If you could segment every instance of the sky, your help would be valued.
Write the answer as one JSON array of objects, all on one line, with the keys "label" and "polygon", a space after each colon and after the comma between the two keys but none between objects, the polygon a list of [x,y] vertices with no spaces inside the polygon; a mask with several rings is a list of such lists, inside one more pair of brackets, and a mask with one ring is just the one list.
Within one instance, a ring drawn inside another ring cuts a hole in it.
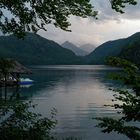
[{"label": "sky", "polygon": [[109,0],[91,0],[91,2],[94,6],[95,10],[98,10],[98,20],[94,20],[96,19],[90,17],[85,19],[77,17],[71,16],[69,19],[71,26],[68,28],[72,30],[72,32],[67,32],[57,28],[57,29],[51,25],[47,25],[47,32],[43,31],[42,30],[38,32],[38,34],[44,37],[55,41],[60,44],[61,44],[66,41],[69,41],[73,43],[78,46],[85,44],[92,44],[96,46],[96,47],[105,42],[111,40],[113,40],[121,38],[125,38],[137,32],[140,32],[140,0],[138,0],[138,4],[135,6],[129,5],[124,9],[125,13],[123,14],[118,13],[111,9],[111,4],[110,6]]}]

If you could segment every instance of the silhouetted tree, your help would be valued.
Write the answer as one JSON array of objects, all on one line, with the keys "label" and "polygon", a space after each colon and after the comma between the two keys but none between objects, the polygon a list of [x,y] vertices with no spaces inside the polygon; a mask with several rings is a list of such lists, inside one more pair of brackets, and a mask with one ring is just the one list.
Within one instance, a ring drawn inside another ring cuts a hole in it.
[{"label": "silhouetted tree", "polygon": [[9,74],[9,70],[13,68],[14,64],[14,61],[9,59],[0,58],[0,70],[1,76],[4,76],[4,81],[6,85],[7,79],[7,75]]},{"label": "silhouetted tree", "polygon": [[[98,12],[93,9],[94,7],[90,4],[90,0],[9,0],[1,0],[0,3],[0,30],[4,33],[13,33],[20,38],[24,36],[26,31],[31,31],[36,32],[40,29],[46,30],[46,25],[48,24],[52,24],[56,27],[58,27],[64,30],[69,31],[68,28],[70,24],[68,20],[69,16],[72,15],[79,16],[84,18],[88,16],[96,17],[97,13]],[[126,4],[134,5],[138,3],[137,2],[136,0],[110,0],[110,2],[112,6],[112,8],[118,12],[123,13],[122,7],[123,8],[124,8]]]},{"label": "silhouetted tree", "polygon": [[136,5],[137,4],[137,0],[109,0],[112,6],[112,10],[113,9],[118,12],[123,13],[124,13],[123,9],[123,7],[124,9],[127,4],[132,5]]},{"label": "silhouetted tree", "polygon": [[[133,140],[140,140],[140,125],[139,127],[140,119],[140,70],[138,67],[131,63],[125,60],[118,58],[109,58],[109,61],[108,61],[110,65],[120,67],[122,68],[122,72],[119,74],[112,75],[112,77],[113,79],[122,81],[124,85],[126,85],[130,88],[128,89],[111,89],[117,93],[115,94],[114,95],[114,105],[108,105],[110,106],[116,108],[114,109],[119,109],[118,113],[122,115],[119,116],[121,117],[117,119],[107,117],[103,117],[95,118],[100,121],[98,125],[98,127],[100,127],[104,129],[102,131],[105,133],[109,133],[113,131],[117,132],[117,133],[126,135],[128,137]],[[117,102],[115,101],[119,101],[119,103]]]},{"label": "silhouetted tree", "polygon": [[8,140],[12,139],[21,140],[43,140],[44,138],[48,140],[53,140],[54,138],[51,134],[51,129],[55,126],[56,122],[55,118],[54,120],[54,115],[55,111],[53,110],[50,118],[40,116],[42,114],[34,113],[32,108],[36,107],[30,102],[14,101],[10,101],[0,100],[0,139],[3,140]]},{"label": "silhouetted tree", "polygon": [[53,24],[56,27],[58,27],[64,30],[69,31],[67,26],[70,26],[68,19],[69,16],[72,15],[83,17],[91,16],[95,17],[97,15],[97,11],[93,11],[93,6],[91,5],[89,0],[23,0],[14,0],[10,1],[6,0],[1,0],[0,3],[0,30],[4,33],[13,33],[19,37],[23,37],[24,36],[26,31],[31,31],[36,32],[40,29],[46,30],[46,29],[45,25],[49,24]]}]

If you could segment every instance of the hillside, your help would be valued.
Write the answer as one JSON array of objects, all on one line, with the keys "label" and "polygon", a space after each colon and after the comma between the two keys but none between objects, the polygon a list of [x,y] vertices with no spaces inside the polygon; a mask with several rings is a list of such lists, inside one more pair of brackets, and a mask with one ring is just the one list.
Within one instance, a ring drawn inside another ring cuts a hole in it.
[{"label": "hillside", "polygon": [[64,49],[65,48],[68,49],[72,51],[78,56],[84,56],[88,54],[89,53],[81,49],[72,43],[67,41],[65,42],[61,45]]},{"label": "hillside", "polygon": [[97,47],[91,44],[85,44],[81,46],[80,45],[80,49],[81,49],[89,53],[90,53]]},{"label": "hillside", "polygon": [[47,64],[80,64],[82,63],[80,58],[76,56],[73,52],[67,49],[63,48],[58,44],[53,41],[46,39],[38,35],[33,34],[31,33],[27,33],[27,35],[24,40],[20,40],[13,36],[14,35],[6,36],[1,36],[0,39],[0,57],[13,58],[24,64],[33,65],[40,64],[38,65]]},{"label": "hillside", "polygon": [[124,47],[121,52],[119,56],[120,57],[128,60],[138,65],[139,67],[140,65],[140,60],[139,62],[140,58],[140,33],[136,33],[138,34],[134,34],[133,37],[132,35],[133,41],[130,42],[129,45],[125,46]]},{"label": "hillside", "polygon": [[[121,39],[116,40],[107,42],[103,44],[98,47],[86,57],[86,58],[88,62],[88,63],[93,64],[105,64],[105,61],[106,57],[111,56],[117,56],[122,57],[128,59],[130,56],[132,52],[131,52],[133,50],[134,50],[137,52],[136,49],[137,48],[134,49],[135,46],[136,47],[136,43],[137,45],[139,41],[140,43],[140,33],[137,33],[127,38]],[[130,52],[130,49],[131,47],[132,49],[131,50]],[[126,55],[126,51],[127,49],[127,53]]]}]

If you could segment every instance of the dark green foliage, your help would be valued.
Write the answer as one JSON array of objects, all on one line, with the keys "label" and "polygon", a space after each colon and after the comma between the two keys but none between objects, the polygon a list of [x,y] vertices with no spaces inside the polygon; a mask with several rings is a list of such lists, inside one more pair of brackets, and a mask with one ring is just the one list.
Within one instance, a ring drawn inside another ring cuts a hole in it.
[{"label": "dark green foliage", "polygon": [[20,63],[32,65],[37,64],[41,65],[42,64],[81,64],[82,62],[80,57],[78,57],[71,51],[61,47],[61,46],[53,41],[46,39],[38,35],[33,34],[31,33],[27,33],[27,35],[24,40],[20,40],[13,36],[14,35],[8,36],[4,36],[0,37],[0,56],[3,57],[8,58],[6,57],[12,58],[20,62]]},{"label": "dark green foliage", "polygon": [[97,118],[98,121],[101,121],[98,126],[99,127],[103,128],[105,129],[101,132],[108,133],[109,133],[113,131],[117,132],[117,133],[126,135],[128,137],[133,140],[139,140],[140,138],[140,133],[139,135],[140,130],[139,128],[134,126],[124,125],[124,121],[120,120],[116,120],[111,118]]},{"label": "dark green foliage", "polygon": [[1,58],[0,59],[0,70],[2,74],[6,75],[9,71],[12,67],[13,69],[14,62],[15,61],[7,59]]},{"label": "dark green foliage", "polygon": [[[72,1],[66,0],[16,0],[8,1],[6,0],[1,0],[0,3],[0,30],[4,33],[13,33],[20,38],[24,36],[26,31],[29,31],[36,32],[40,29],[46,30],[46,29],[45,25],[49,24],[53,24],[56,27],[58,27],[64,30],[69,31],[68,28],[70,25],[69,21],[68,23],[68,18],[71,14],[72,15],[83,17],[91,16],[96,17],[97,13],[97,12],[93,10],[93,6],[91,5],[89,0],[70,0]],[[7,15],[7,10],[11,14]]]},{"label": "dark green foliage", "polygon": [[[9,59],[0,58],[0,78],[2,78],[3,79],[4,77],[4,81],[5,85],[7,81],[7,76],[9,73],[9,71],[12,67],[13,69],[14,61]],[[1,80],[2,79],[0,79],[0,80]]]},{"label": "dark green foliage", "polygon": [[0,120],[1,118],[0,127],[0,136],[1,140],[8,140],[12,139],[21,140],[43,140],[44,138],[48,140],[53,140],[54,138],[51,134],[51,129],[55,126],[56,122],[57,121],[53,118],[54,114],[54,110],[53,112],[53,116],[50,118],[43,118],[40,114],[34,113],[31,111],[30,110],[35,107],[31,102],[23,102],[19,101],[13,102],[6,102],[3,100],[1,100],[0,103]]},{"label": "dark green foliage", "polygon": [[125,8],[125,7],[127,4],[132,5],[136,5],[137,4],[137,0],[110,0],[112,7],[112,9],[116,10],[118,12],[123,13],[125,12],[121,9]]},{"label": "dark green foliage", "polygon": [[125,45],[124,46],[120,54],[119,53],[119,57],[130,61],[134,63],[139,66],[140,66],[140,61],[139,63],[140,55],[140,33],[135,33],[137,34],[132,35],[129,40],[129,41],[130,42]]},{"label": "dark green foliage", "polygon": [[[114,66],[118,66],[122,68],[122,70],[123,70],[121,75],[116,75],[115,77],[111,77],[115,80],[119,80],[118,79],[122,81],[125,86],[126,84],[129,88],[128,90],[120,89],[112,89],[117,93],[113,95],[115,99],[113,100],[114,104],[109,106],[116,108],[114,109],[119,109],[118,113],[121,114],[120,118],[116,119],[106,117],[102,118],[102,117],[96,119],[100,121],[98,125],[98,127],[99,127],[103,128],[103,132],[105,133],[109,133],[113,131],[117,132],[118,133],[126,135],[128,137],[133,140],[139,140],[140,138],[140,70],[133,64],[125,60],[124,60],[117,58],[110,58],[108,63]],[[119,103],[117,102],[115,101],[119,101]]]},{"label": "dark green foliage", "polygon": [[130,61],[134,63],[139,66],[140,66],[140,60],[139,62],[140,58],[140,39],[136,41],[131,43],[129,46],[124,48],[120,54],[119,57]]},{"label": "dark green foliage", "polygon": [[[84,18],[88,16],[96,17],[96,16],[98,12],[93,9],[94,7],[90,4],[90,0],[14,0],[10,1],[6,0],[1,0],[0,3],[0,30],[4,33],[12,33],[19,37],[19,38],[23,38],[25,36],[25,32],[28,31],[36,32],[41,29],[46,30],[46,25],[48,24],[52,24],[56,27],[58,27],[64,30],[69,31],[68,26],[69,28],[70,24],[68,20],[69,16],[72,15],[79,16]],[[134,5],[138,4],[136,0],[110,0],[112,7],[112,9],[116,10],[118,12],[123,13],[122,9],[124,8],[126,4]]]},{"label": "dark green foliage", "polygon": [[[33,109],[35,109],[37,105],[34,104],[30,101],[24,101],[20,100],[20,97],[17,92],[14,96],[14,98],[8,97],[7,94],[7,88],[5,87],[4,95],[3,97],[1,92],[0,101],[0,140],[58,140],[54,133],[52,131],[56,124],[57,124],[57,120],[55,118],[57,111],[55,108],[52,109],[48,116],[49,117],[44,117],[40,114],[35,112],[38,111]],[[64,140],[80,140],[80,139],[72,137],[67,137],[69,138],[61,138]]]}]

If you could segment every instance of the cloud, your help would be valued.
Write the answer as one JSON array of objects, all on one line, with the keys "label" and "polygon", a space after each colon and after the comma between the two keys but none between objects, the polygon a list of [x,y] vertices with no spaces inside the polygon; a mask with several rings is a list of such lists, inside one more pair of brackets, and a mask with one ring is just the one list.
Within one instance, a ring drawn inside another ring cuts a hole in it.
[{"label": "cloud", "polygon": [[140,6],[140,2],[135,6],[129,5],[124,9],[125,13],[123,14],[118,13],[111,9],[111,4],[110,6],[109,0],[91,0],[91,2],[94,6],[96,8],[94,9],[99,11],[98,20],[96,20],[93,18],[89,18],[85,19],[73,16],[69,19],[71,23],[71,27],[69,28],[73,31],[71,32],[66,32],[59,29],[57,29],[51,25],[47,26],[48,28],[48,32],[40,31],[39,34],[45,37],[53,40],[61,44],[65,41],[69,41],[74,43],[75,44],[80,46],[80,45],[89,43],[93,44],[97,46],[109,40],[113,40],[126,37],[140,30],[140,18],[139,20],[140,14],[139,8]]},{"label": "cloud", "polygon": [[[37,32],[42,36],[55,41],[61,44],[65,41],[69,41],[79,46],[85,44],[91,43],[97,46],[109,40],[112,40],[126,37],[136,32],[140,31],[140,9],[139,11],[140,4],[140,0],[139,0],[137,6],[127,5],[125,9],[124,8],[125,13],[123,14],[118,13],[112,9],[109,0],[91,0],[91,2],[94,6],[95,10],[99,11],[98,20],[95,20],[95,18],[89,18],[83,19],[83,18],[71,16],[70,19],[71,25],[70,30],[71,28],[72,32],[66,32],[62,30],[57,28],[57,29],[52,25],[47,25],[48,32],[42,31]],[[3,10],[10,19],[11,15],[7,10]],[[1,36],[1,31],[0,34]]]},{"label": "cloud", "polygon": [[125,8],[122,10],[126,13],[122,14],[121,14],[117,12],[111,8],[111,4],[110,4],[109,0],[91,0],[91,3],[94,5],[95,9],[95,10],[99,11],[99,15],[98,16],[100,20],[115,20],[126,19],[130,19],[128,20],[133,19],[131,20],[135,19],[139,19],[140,15],[139,9],[140,5],[140,1],[136,4],[138,5],[132,6],[134,5],[129,5],[127,4]]},{"label": "cloud", "polygon": [[50,39],[54,40],[60,44],[64,43],[63,42],[68,40],[68,41],[72,42],[77,45],[79,46],[85,44],[89,43],[97,45],[102,41],[101,36],[97,34],[96,33],[94,26],[98,25],[97,24],[93,22],[93,24],[91,21],[90,23],[88,19],[82,19],[82,18],[80,19],[76,17],[71,17],[70,21],[72,24],[70,28],[73,31],[71,32],[67,32],[57,28],[54,28],[52,25],[48,26],[47,25],[48,31],[46,32],[41,30],[39,33],[41,35],[49,39]]}]

